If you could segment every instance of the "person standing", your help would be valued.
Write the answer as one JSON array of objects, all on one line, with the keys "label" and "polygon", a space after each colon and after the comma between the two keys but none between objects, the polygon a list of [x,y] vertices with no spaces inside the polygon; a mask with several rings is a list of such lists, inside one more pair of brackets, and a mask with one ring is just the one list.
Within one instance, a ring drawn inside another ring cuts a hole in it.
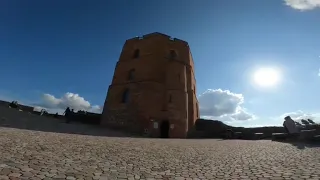
[{"label": "person standing", "polygon": [[69,107],[67,107],[64,113],[64,115],[66,119],[66,123],[69,123],[70,121],[70,114],[71,112]]}]

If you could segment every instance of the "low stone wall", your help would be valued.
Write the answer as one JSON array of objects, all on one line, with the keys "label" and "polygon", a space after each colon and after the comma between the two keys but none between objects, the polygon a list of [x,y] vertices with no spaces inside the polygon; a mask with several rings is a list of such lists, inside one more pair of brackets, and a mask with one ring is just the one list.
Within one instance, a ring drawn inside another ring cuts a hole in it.
[{"label": "low stone wall", "polygon": [[[18,105],[19,109],[20,109],[24,111],[31,112],[33,111],[34,107],[20,104]],[[5,107],[5,108],[9,107],[10,102],[5,101],[1,100],[0,101],[0,107]]]},{"label": "low stone wall", "polygon": [[106,128],[94,125],[81,124],[77,123],[66,124],[64,119],[58,119],[50,117],[45,116],[41,116],[34,114],[26,112],[22,112],[16,109],[5,107],[0,107],[0,127],[6,127],[22,129],[42,131],[49,132],[68,133],[75,134],[92,135],[97,136],[112,136],[121,137],[134,136],[134,135],[127,133]]},{"label": "low stone wall", "polygon": [[220,121],[216,120],[212,120],[198,119],[195,124],[195,127],[188,133],[188,137],[191,138],[225,138],[227,130],[230,129],[234,132],[241,132],[239,136],[240,138],[245,139],[255,139],[257,133],[263,133],[263,138],[270,138],[272,137],[272,133],[281,133],[285,132],[284,128],[282,127],[264,127],[250,128],[238,127],[234,127],[227,125]]},{"label": "low stone wall", "polygon": [[10,103],[10,102],[5,101],[1,100],[0,101],[0,107],[8,107]]},{"label": "low stone wall", "polygon": [[72,122],[76,122],[80,123],[85,124],[100,125],[101,118],[101,114],[94,114],[92,113],[88,114],[90,113],[85,114],[77,113],[71,113],[70,116]]},{"label": "low stone wall", "polygon": [[[239,136],[239,138],[244,139],[262,139],[260,138],[267,139],[271,139],[273,133],[286,133],[284,127],[279,126],[278,128],[277,126],[271,127],[256,127],[252,128],[236,127],[229,126],[220,121],[214,120],[212,120],[198,119],[195,124],[195,127],[188,133],[188,137],[191,138],[224,138],[226,133],[227,129],[231,129],[234,132],[241,132]],[[320,134],[320,125],[310,125],[305,127],[305,129],[316,129],[316,134]]]},{"label": "low stone wall", "polygon": [[232,127],[227,125],[220,121],[216,120],[211,120],[199,119],[195,122],[195,126],[189,130],[188,134],[188,138],[224,138],[226,132],[228,128],[229,129],[234,128]]}]

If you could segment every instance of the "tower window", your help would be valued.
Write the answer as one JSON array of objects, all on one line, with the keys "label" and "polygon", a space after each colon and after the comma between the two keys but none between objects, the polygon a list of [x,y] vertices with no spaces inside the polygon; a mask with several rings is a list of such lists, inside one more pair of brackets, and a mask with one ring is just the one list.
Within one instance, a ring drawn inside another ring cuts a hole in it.
[{"label": "tower window", "polygon": [[137,49],[134,51],[133,58],[138,58],[140,55],[140,51],[141,50]]},{"label": "tower window", "polygon": [[196,113],[197,119],[199,116],[199,112],[198,103],[196,103]]},{"label": "tower window", "polygon": [[121,103],[127,103],[128,102],[129,94],[129,89],[125,89],[122,95],[122,98]]},{"label": "tower window", "polygon": [[135,69],[131,69],[128,74],[127,80],[133,80],[134,78]]},{"label": "tower window", "polygon": [[170,50],[170,59],[175,59],[177,56],[177,54],[175,50]]}]

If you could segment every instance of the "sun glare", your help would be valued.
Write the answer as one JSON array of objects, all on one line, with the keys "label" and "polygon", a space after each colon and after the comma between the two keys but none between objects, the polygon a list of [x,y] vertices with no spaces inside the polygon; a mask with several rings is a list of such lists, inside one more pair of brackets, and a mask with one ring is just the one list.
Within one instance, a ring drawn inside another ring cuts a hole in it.
[{"label": "sun glare", "polygon": [[258,69],[254,74],[254,82],[258,85],[264,87],[269,87],[274,86],[278,83],[280,79],[280,75],[278,71],[276,69],[270,68],[260,68],[262,69]]}]

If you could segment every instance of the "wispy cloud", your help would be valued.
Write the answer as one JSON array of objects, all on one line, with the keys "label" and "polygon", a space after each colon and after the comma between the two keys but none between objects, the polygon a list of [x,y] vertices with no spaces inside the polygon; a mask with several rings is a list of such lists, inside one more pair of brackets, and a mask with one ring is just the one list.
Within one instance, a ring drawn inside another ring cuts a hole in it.
[{"label": "wispy cloud", "polygon": [[284,0],[286,5],[287,5],[295,9],[303,11],[310,10],[317,8],[320,8],[320,0]]},{"label": "wispy cloud", "polygon": [[71,107],[69,108],[76,110],[74,111],[83,110],[91,112],[100,113],[101,113],[102,110],[100,106],[96,105],[91,105],[91,103],[90,102],[86,100],[78,94],[67,92],[69,93],[65,93],[62,97],[58,98],[53,95],[49,94],[43,94],[41,98],[41,102],[36,104],[38,109],[39,108],[43,108],[48,110],[60,112],[66,109],[66,107]]}]

